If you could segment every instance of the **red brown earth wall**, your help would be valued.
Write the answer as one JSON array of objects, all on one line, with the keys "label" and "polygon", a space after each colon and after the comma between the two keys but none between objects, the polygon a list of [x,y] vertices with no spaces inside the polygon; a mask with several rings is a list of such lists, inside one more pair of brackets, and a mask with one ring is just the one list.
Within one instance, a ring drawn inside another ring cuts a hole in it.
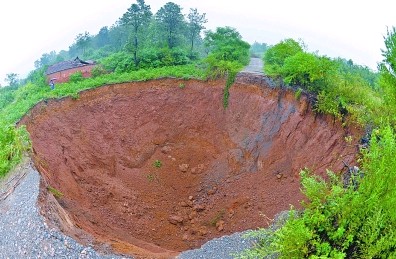
[{"label": "red brown earth wall", "polygon": [[[327,168],[337,172],[343,169],[343,161],[352,165],[356,162],[358,136],[361,131],[352,127],[346,128],[332,117],[313,113],[305,96],[297,101],[293,92],[267,87],[265,82],[240,79],[231,88],[228,109],[222,107],[222,93],[225,83],[221,80],[208,82],[193,80],[161,79],[144,82],[136,82],[105,86],[93,90],[82,92],[77,100],[67,98],[40,103],[23,120],[30,132],[33,145],[35,163],[43,178],[41,198],[42,212],[47,218],[58,221],[57,225],[70,235],[83,239],[83,233],[88,233],[96,242],[108,244],[117,252],[152,257],[171,257],[184,250],[198,247],[210,239],[235,232],[267,226],[276,214],[293,206],[298,207],[303,197],[300,191],[299,171],[306,167],[323,176]],[[56,200],[45,189],[50,186],[58,190],[64,195]],[[354,135],[352,143],[346,143],[345,137]],[[152,166],[156,160],[161,161],[161,167]]]}]

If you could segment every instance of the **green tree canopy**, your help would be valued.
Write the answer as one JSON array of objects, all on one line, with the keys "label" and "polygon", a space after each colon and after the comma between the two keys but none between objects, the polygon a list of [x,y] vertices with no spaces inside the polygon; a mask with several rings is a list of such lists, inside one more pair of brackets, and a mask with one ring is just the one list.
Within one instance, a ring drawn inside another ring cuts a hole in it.
[{"label": "green tree canopy", "polygon": [[207,23],[206,15],[205,13],[201,14],[199,14],[196,8],[191,8],[189,13],[188,16],[188,26],[189,38],[191,45],[191,53],[193,50],[195,41],[200,34],[203,29],[205,29],[204,24]]},{"label": "green tree canopy", "polygon": [[215,59],[225,61],[235,61],[242,65],[248,64],[249,60],[249,51],[250,45],[246,42],[242,40],[242,36],[240,34],[236,29],[229,27],[218,27],[215,32],[211,31],[206,31],[205,36],[205,45],[209,51],[209,56]]},{"label": "green tree canopy", "polygon": [[84,56],[87,49],[91,41],[91,37],[89,33],[89,32],[86,31],[86,32],[78,34],[75,39],[75,47],[79,50],[82,55],[83,56]]},{"label": "green tree canopy", "polygon": [[15,73],[8,73],[10,74],[6,74],[6,78],[4,80],[9,83],[7,84],[11,87],[13,87],[18,86],[19,82],[19,75]]},{"label": "green tree canopy", "polygon": [[181,12],[182,8],[178,5],[172,2],[168,2],[162,7],[159,10],[156,14],[155,18],[158,23],[160,27],[162,27],[166,34],[167,47],[171,49],[176,46],[178,34],[182,31],[185,24],[184,17]]},{"label": "green tree canopy", "polygon": [[318,93],[328,87],[331,76],[336,72],[337,66],[335,62],[326,57],[320,57],[314,54],[310,53],[303,52],[299,52],[294,55],[287,57],[284,61],[284,63],[281,69],[281,75],[284,79],[284,82],[289,85],[297,85],[306,89],[312,92]]},{"label": "green tree canopy", "polygon": [[127,46],[131,46],[132,51],[134,56],[134,61],[136,67],[138,64],[138,59],[137,55],[139,42],[139,34],[143,28],[147,28],[151,18],[152,14],[150,6],[145,4],[145,0],[137,0],[137,4],[132,4],[125,14],[121,17],[121,25],[132,26],[132,44],[127,44]]},{"label": "green tree canopy", "polygon": [[107,26],[105,26],[100,29],[98,34],[96,35],[95,42],[96,47],[99,48],[103,47],[109,44],[110,43],[109,38],[109,30]]},{"label": "green tree canopy", "polygon": [[267,75],[274,76],[281,76],[281,68],[284,64],[286,58],[290,57],[298,53],[303,51],[302,46],[298,42],[293,39],[286,39],[275,45],[266,51],[263,59],[264,61],[264,70]]},{"label": "green tree canopy", "polygon": [[41,59],[36,60],[34,63],[36,69],[49,65],[51,65],[57,62],[57,55],[55,51],[51,51],[50,53],[45,53],[39,58]]},{"label": "green tree canopy", "polygon": [[391,120],[395,126],[396,124],[396,70],[396,28],[392,26],[392,29],[388,29],[385,38],[384,36],[385,49],[380,50],[382,51],[383,61],[379,64],[380,76],[379,83],[384,93],[384,97],[387,108],[386,110],[391,114],[387,115],[392,118]]}]

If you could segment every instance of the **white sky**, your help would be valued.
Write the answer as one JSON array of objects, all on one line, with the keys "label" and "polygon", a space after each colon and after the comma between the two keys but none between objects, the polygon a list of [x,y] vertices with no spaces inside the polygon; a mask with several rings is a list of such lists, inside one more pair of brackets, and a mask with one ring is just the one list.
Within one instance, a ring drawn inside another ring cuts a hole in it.
[{"label": "white sky", "polygon": [[[303,39],[308,46],[309,51],[319,50],[319,54],[335,57],[341,57],[353,60],[356,64],[367,65],[374,70],[381,59],[381,48],[383,48],[383,37],[386,33],[386,27],[396,26],[395,3],[390,0],[364,1],[350,0],[269,0],[245,0],[241,1],[219,0],[172,0],[183,8],[183,13],[187,14],[190,8],[197,8],[199,13],[206,13],[208,21],[206,25],[207,29],[214,29],[220,26],[230,26],[236,28],[249,44],[255,41],[275,44],[286,38]],[[77,34],[87,31],[96,35],[102,26],[111,26],[136,0],[69,0],[65,1],[45,0],[6,0],[0,2],[0,84],[4,86],[4,79],[7,73],[18,73],[22,79],[34,68],[34,61],[40,58],[43,53],[48,53],[53,50],[58,52],[63,49],[67,50],[74,41]],[[166,4],[167,0],[145,0],[146,4],[150,5],[153,13]]]}]

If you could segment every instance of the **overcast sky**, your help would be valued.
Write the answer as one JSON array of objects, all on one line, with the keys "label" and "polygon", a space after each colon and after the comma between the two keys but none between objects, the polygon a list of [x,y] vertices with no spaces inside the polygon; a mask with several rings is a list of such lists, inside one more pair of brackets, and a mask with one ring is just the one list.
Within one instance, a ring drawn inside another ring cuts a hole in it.
[{"label": "overcast sky", "polygon": [[[206,25],[207,29],[214,29],[221,26],[230,26],[236,28],[241,34],[245,41],[251,43],[255,41],[275,44],[281,40],[287,38],[302,39],[308,46],[308,50],[313,52],[318,50],[320,54],[332,57],[341,57],[352,60],[356,63],[376,69],[377,62],[381,61],[381,50],[387,27],[396,26],[396,16],[394,12],[395,2],[388,0],[367,1],[347,0],[298,0],[245,0],[241,1],[219,0],[174,0],[173,2],[180,5],[184,14],[188,13],[190,8],[197,8],[200,13],[206,13],[208,21]],[[18,73],[23,79],[34,67],[34,61],[40,58],[43,53],[48,53],[53,50],[58,52],[63,49],[67,50],[74,41],[77,34],[87,31],[92,35],[97,34],[100,28],[104,26],[110,26],[116,22],[135,0],[69,0],[65,1],[47,0],[9,0],[0,2],[0,32],[1,36],[0,53],[0,84],[4,85],[4,79],[9,72]],[[146,4],[150,5],[153,13],[157,12],[159,8],[166,4],[167,0],[146,0]]]}]

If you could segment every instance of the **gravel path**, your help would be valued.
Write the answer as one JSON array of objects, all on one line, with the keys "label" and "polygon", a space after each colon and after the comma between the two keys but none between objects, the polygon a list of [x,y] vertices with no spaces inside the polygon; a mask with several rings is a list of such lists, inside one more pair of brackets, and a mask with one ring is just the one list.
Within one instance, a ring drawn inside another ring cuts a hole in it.
[{"label": "gravel path", "polygon": [[209,258],[214,259],[232,259],[234,254],[241,252],[246,249],[251,247],[255,241],[252,239],[247,239],[243,237],[242,238],[243,232],[241,233],[235,233],[231,235],[218,238],[212,240],[204,244],[201,248],[193,250],[186,251],[182,253],[178,256],[178,259],[205,259]]},{"label": "gravel path", "polygon": [[244,68],[241,72],[247,72],[255,74],[263,74],[263,62],[261,58],[251,58],[250,61],[249,65]]},{"label": "gravel path", "polygon": [[104,255],[97,253],[93,248],[82,246],[72,239],[53,229],[48,228],[38,211],[36,203],[39,190],[39,174],[30,166],[29,161],[18,167],[26,173],[12,193],[6,198],[0,202],[0,258],[120,258],[122,257]]},{"label": "gravel path", "polygon": [[[0,199],[0,258],[126,258],[115,255],[104,255],[97,252],[90,246],[84,246],[78,243],[71,238],[54,229],[49,228],[38,211],[37,204],[40,177],[37,171],[31,167],[30,160],[29,160],[18,166],[16,174],[20,175],[18,184],[14,183],[15,187],[13,192],[9,193],[6,198]],[[180,259],[202,259],[206,258],[221,259],[233,258],[232,254],[242,251],[251,246],[253,241],[241,237],[243,233],[235,233],[235,234],[211,240],[198,249],[186,251],[182,253],[177,257]],[[0,185],[0,193],[5,192],[5,187]],[[12,179],[16,177],[9,177]]]}]

